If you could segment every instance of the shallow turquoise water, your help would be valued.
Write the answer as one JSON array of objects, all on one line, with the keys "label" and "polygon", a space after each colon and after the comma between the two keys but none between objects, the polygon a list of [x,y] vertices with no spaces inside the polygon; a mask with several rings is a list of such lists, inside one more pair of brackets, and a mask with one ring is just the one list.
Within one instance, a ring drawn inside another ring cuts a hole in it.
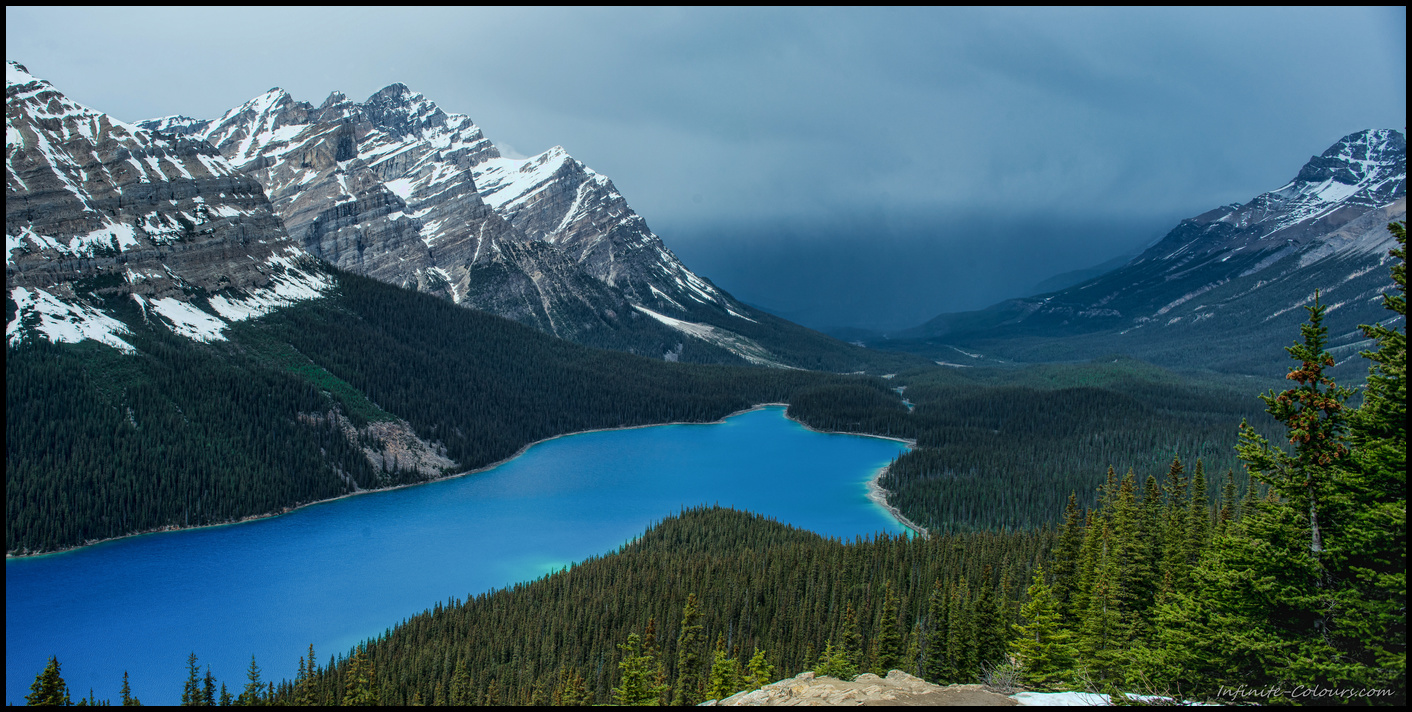
[{"label": "shallow turquoise water", "polygon": [[527,581],[593,555],[609,552],[682,507],[717,503],[759,513],[827,535],[842,537],[904,531],[895,519],[866,497],[866,480],[907,448],[903,443],[876,438],[814,433],[784,417],[784,407],[769,407],[731,417],[724,424],[664,426],[573,435],[538,444],[519,457],[488,472],[394,491],[373,493],[316,505],[279,517],[227,526],[138,536],[60,554],[6,562],[6,703],[20,703],[50,655],[57,655],[74,698],[90,689],[116,702],[123,669],[129,671],[133,693],[147,704],[178,702],[190,652],[233,692],[240,691],[252,652],[268,679],[292,678],[300,656],[312,641],[321,662],[440,601]]}]

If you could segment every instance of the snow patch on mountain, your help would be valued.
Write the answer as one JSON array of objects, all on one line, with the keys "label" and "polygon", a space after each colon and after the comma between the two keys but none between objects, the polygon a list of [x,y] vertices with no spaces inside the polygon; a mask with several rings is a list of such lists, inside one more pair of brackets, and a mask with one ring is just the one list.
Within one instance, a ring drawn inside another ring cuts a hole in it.
[{"label": "snow patch on mountain", "polygon": [[135,349],[117,335],[130,333],[126,326],[117,320],[88,305],[68,303],[43,290],[16,287],[10,291],[10,297],[18,306],[15,317],[7,325],[7,342],[11,347],[22,343],[28,333],[38,333],[54,343],[77,343],[90,338],[126,353],[135,353]]},{"label": "snow patch on mountain", "polygon": [[748,338],[725,329],[711,325],[675,319],[658,313],[639,305],[634,305],[634,308],[673,329],[727,350],[753,364],[779,368],[794,368],[778,361],[775,356],[758,343]]},{"label": "snow patch on mountain", "polygon": [[133,293],[132,298],[147,311],[149,309],[165,319],[172,330],[179,335],[195,340],[205,342],[225,339],[223,332],[226,322],[201,310],[192,304],[168,297],[150,301],[145,299],[139,294]]}]

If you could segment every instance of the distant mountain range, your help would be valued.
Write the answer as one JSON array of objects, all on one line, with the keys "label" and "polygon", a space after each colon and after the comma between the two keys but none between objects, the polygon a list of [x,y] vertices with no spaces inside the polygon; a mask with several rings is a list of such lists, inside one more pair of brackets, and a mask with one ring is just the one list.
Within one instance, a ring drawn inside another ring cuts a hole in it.
[{"label": "distant mountain range", "polygon": [[1267,372],[1278,348],[1295,340],[1317,289],[1328,313],[1332,349],[1341,362],[1353,356],[1365,343],[1357,325],[1388,320],[1380,295],[1391,288],[1387,250],[1394,244],[1385,225],[1406,218],[1406,136],[1397,130],[1366,130],[1343,137],[1321,155],[1312,157],[1289,183],[1245,203],[1222,206],[1182,222],[1159,241],[1125,264],[1049,293],[1005,301],[980,311],[941,315],[922,325],[884,338],[867,339],[869,345],[924,354],[936,360],[966,364],[1001,359],[1028,361],[1086,360],[1120,352],[1169,366],[1252,372]]},{"label": "distant mountain range", "polygon": [[390,85],[359,104],[336,92],[316,107],[276,88],[208,121],[175,116],[127,124],[70,100],[16,63],[7,64],[7,295],[14,306],[6,330],[12,343],[32,327],[58,341],[93,338],[118,347],[123,327],[104,316],[104,301],[132,295],[179,331],[200,339],[218,338],[223,324],[317,295],[328,286],[317,261],[500,315],[579,343],[660,358],[844,371],[891,370],[914,359],[861,349],[745,306],[684,266],[630,207],[610,181],[556,147],[529,159],[505,158],[468,117],[447,113],[403,84]]}]

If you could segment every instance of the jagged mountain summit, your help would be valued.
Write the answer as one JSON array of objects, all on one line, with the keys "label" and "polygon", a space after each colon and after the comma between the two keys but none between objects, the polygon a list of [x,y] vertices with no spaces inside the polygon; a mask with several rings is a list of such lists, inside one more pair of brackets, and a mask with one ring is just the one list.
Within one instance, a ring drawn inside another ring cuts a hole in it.
[{"label": "jagged mountain summit", "polygon": [[290,234],[308,251],[340,267],[390,283],[439,294],[460,304],[496,313],[576,341],[672,358],[684,336],[725,351],[725,358],[777,366],[781,359],[738,330],[759,322],[752,311],[685,267],[630,207],[610,181],[556,147],[528,159],[505,158],[467,116],[447,113],[403,84],[393,84],[357,104],[336,91],[317,107],[276,88],[210,121],[177,116],[139,122],[139,126],[164,135],[192,137],[211,143],[239,170],[261,182]]},{"label": "jagged mountain summit", "polygon": [[6,243],[7,340],[11,345],[37,334],[59,343],[93,339],[124,351],[133,348],[122,338],[128,327],[105,312],[132,301],[146,319],[198,340],[221,339],[225,324],[321,294],[331,283],[312,258],[288,236],[259,183],[237,170],[207,143],[182,137],[158,135],[72,101],[18,63],[7,61],[7,159]]},{"label": "jagged mountain summit", "polygon": [[1357,324],[1387,321],[1380,296],[1392,286],[1386,265],[1393,242],[1386,223],[1406,218],[1406,136],[1397,130],[1366,130],[1345,136],[1321,155],[1312,157],[1288,184],[1243,203],[1223,206],[1186,220],[1130,262],[1116,269],[1057,292],[1007,301],[981,311],[941,315],[926,324],[895,335],[888,345],[956,362],[959,350],[1022,360],[1070,360],[1122,352],[1168,365],[1249,370],[1261,363],[1268,348],[1286,344],[1317,290],[1328,307],[1331,342],[1340,360],[1353,356],[1364,341]]}]

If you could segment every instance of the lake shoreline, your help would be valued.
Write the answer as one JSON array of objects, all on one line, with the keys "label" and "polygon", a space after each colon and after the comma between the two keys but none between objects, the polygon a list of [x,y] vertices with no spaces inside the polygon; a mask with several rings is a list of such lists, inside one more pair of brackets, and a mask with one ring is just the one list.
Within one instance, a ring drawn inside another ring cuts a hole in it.
[{"label": "lake shoreline", "polygon": [[[6,560],[30,559],[66,553],[96,545],[128,538],[160,533],[230,526],[285,515],[304,508],[365,494],[398,490],[486,472],[521,456],[534,446],[561,438],[584,434],[676,425],[704,425],[723,424],[729,418],[774,406],[789,407],[787,403],[772,402],[759,404],[730,413],[714,421],[680,421],[584,430],[558,434],[526,444],[511,455],[493,463],[470,470],[436,476],[424,481],[371,489],[361,489],[334,497],[307,502],[273,511],[221,522],[191,526],[171,525],[86,542],[82,544],[55,550],[20,554],[6,553]],[[888,468],[883,466],[868,483],[868,498],[883,507],[905,527],[920,532],[923,537],[927,536],[926,530],[911,522],[885,500],[888,492],[878,484]],[[915,440],[864,433],[849,433],[819,430],[788,416],[786,411],[785,418],[811,431],[826,434],[856,435],[898,441],[915,447]]]},{"label": "lake shoreline", "polygon": [[[905,528],[919,535],[924,539],[930,538],[927,529],[913,522],[901,513],[899,509],[887,501],[890,491],[881,486],[881,481],[891,467],[891,463],[877,470],[867,484],[867,497],[884,509]],[[791,417],[786,414],[786,418],[813,432],[825,434],[835,434],[856,435],[902,442],[912,448],[916,448],[916,439],[911,439],[865,433],[819,430]],[[753,410],[772,405],[787,405],[785,404],[762,404],[749,410]]]}]

